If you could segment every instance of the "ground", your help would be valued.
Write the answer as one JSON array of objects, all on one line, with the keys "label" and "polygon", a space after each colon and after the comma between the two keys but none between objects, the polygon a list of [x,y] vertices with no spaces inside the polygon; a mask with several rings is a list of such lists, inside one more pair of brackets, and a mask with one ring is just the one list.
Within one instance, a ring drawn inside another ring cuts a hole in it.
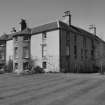
[{"label": "ground", "polygon": [[25,76],[21,76],[13,74],[0,74],[0,105],[105,105],[105,75],[95,74],[62,74],[56,73],[58,74],[40,74]]}]

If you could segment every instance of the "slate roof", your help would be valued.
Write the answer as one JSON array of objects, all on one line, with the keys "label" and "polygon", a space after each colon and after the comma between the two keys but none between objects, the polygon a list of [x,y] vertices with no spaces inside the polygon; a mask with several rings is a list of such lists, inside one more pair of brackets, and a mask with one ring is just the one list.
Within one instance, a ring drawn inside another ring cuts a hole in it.
[{"label": "slate roof", "polygon": [[13,40],[11,39],[15,36],[16,36],[20,35],[18,36],[23,35],[33,35],[38,34],[44,32],[46,32],[54,30],[61,29],[67,30],[70,31],[68,30],[78,33],[80,33],[80,35],[83,35],[87,37],[97,39],[95,40],[103,41],[105,43],[104,41],[97,36],[91,33],[90,33],[87,31],[81,28],[77,27],[73,25],[70,26],[65,23],[61,21],[55,21],[57,22],[53,22],[46,24],[42,25],[29,29],[31,28],[26,28],[25,30],[21,31],[6,35],[2,35],[0,38],[0,40]]},{"label": "slate roof", "polygon": [[72,31],[76,33],[78,33],[83,36],[90,38],[95,39],[99,41],[101,41],[105,43],[103,40],[96,35],[93,34],[79,27],[72,25],[69,26],[65,23],[60,21],[59,23],[59,27],[62,29],[64,29]]},{"label": "slate roof", "polygon": [[31,33],[32,35],[40,33],[47,31],[55,30],[58,29],[58,25],[57,22],[53,22],[51,23],[45,24],[31,29]]},{"label": "slate roof", "polygon": [[[93,34],[88,32],[89,31],[85,31],[85,30],[78,27],[72,25],[70,26],[65,23],[61,21],[57,21],[59,22],[54,22],[39,26],[31,29],[31,35],[40,34],[38,33],[46,32],[58,29],[63,29],[69,31],[69,30],[76,33],[80,33],[80,35],[83,35],[90,38],[94,38],[98,39],[98,37],[97,36]],[[100,39],[100,38],[99,37],[99,39]]]}]

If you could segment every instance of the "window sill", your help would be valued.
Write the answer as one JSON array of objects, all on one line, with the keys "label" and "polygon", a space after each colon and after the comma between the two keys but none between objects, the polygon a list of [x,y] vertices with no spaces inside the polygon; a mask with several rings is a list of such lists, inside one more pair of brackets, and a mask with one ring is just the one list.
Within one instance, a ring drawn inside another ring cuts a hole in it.
[{"label": "window sill", "polygon": [[24,57],[24,59],[28,59],[30,57]]}]

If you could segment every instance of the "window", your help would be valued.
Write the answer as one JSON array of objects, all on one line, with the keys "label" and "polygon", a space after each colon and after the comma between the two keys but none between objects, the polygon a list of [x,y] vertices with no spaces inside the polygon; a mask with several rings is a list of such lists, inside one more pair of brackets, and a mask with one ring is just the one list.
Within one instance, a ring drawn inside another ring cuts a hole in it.
[{"label": "window", "polygon": [[66,45],[66,56],[69,56],[70,55],[70,51],[68,50],[70,50],[68,45],[67,47]]},{"label": "window", "polygon": [[94,59],[94,53],[95,47],[94,46],[94,42],[95,41],[91,40],[92,47],[91,54],[91,59]]},{"label": "window", "polygon": [[24,40],[29,40],[29,36],[25,35],[27,36],[24,36]]},{"label": "window", "polygon": [[91,39],[92,49],[94,49],[94,41],[92,40]]},{"label": "window", "polygon": [[43,33],[42,35],[42,39],[48,38],[47,37],[46,33]]},{"label": "window", "polygon": [[4,60],[4,52],[2,51],[0,51],[0,59],[3,60]]},{"label": "window", "polygon": [[44,34],[44,38],[47,38],[47,36],[48,35]]},{"label": "window", "polygon": [[18,47],[15,47],[15,58],[18,58]]},{"label": "window", "polygon": [[70,56],[70,32],[68,30],[66,33],[66,56]]},{"label": "window", "polygon": [[15,41],[18,41],[18,37],[16,35],[15,37]]},{"label": "window", "polygon": [[66,33],[66,41],[70,41],[70,32],[68,30]]},{"label": "window", "polygon": [[83,47],[86,48],[86,38],[84,36],[83,41]]},{"label": "window", "polygon": [[88,50],[86,48],[85,51],[85,59],[87,59]]},{"label": "window", "polygon": [[26,62],[24,63],[23,64],[23,70],[25,70],[29,69],[29,64],[30,63]]},{"label": "window", "polygon": [[4,47],[5,45],[4,44],[0,44],[0,47]]},{"label": "window", "polygon": [[75,44],[74,49],[74,56],[76,60],[77,58],[77,46]]},{"label": "window", "polygon": [[81,60],[83,60],[83,49],[81,49]]},{"label": "window", "polygon": [[48,68],[47,67],[47,62],[45,60],[42,64],[44,69]]},{"label": "window", "polygon": [[94,57],[94,50],[92,48],[91,53],[91,58],[93,61]]},{"label": "window", "polygon": [[77,37],[75,33],[74,38],[74,43],[75,45],[77,41]]},{"label": "window", "polygon": [[15,69],[18,69],[18,63],[15,63]]},{"label": "window", "polygon": [[29,58],[29,51],[28,47],[23,47],[23,57],[25,58]]}]

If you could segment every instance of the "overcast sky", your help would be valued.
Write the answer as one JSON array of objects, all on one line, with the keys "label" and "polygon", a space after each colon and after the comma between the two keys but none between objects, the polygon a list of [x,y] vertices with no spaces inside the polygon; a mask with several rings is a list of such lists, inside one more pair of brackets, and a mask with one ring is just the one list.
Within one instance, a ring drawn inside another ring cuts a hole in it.
[{"label": "overcast sky", "polygon": [[78,26],[87,30],[88,30],[88,25],[93,24],[95,24],[97,28],[97,33],[102,35],[99,35],[105,40],[105,4],[105,0],[0,0],[0,34],[7,33],[9,33],[10,32],[12,27],[16,27],[17,30],[19,30],[19,26],[20,27],[18,23],[19,23],[21,18],[25,18],[27,21],[29,27],[33,27],[46,23],[57,20],[58,19],[64,15],[63,12],[67,10],[71,10],[72,12],[72,24],[76,26]]}]

